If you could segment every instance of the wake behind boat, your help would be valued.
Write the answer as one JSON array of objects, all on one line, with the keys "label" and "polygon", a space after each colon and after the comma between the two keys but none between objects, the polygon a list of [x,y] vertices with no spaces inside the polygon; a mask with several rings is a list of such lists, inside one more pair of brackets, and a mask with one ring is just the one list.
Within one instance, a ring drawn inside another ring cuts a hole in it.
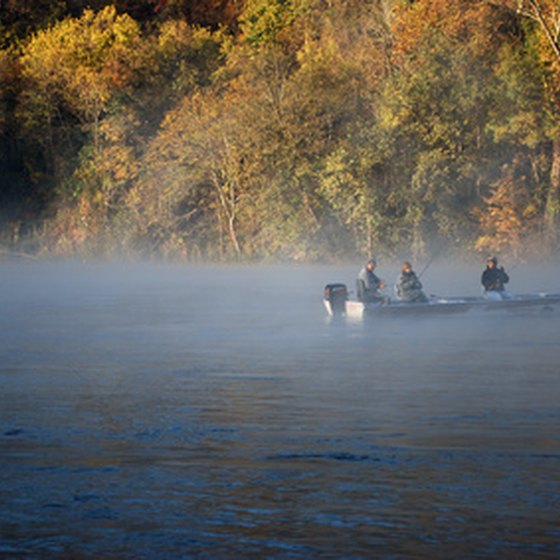
[{"label": "wake behind boat", "polygon": [[481,297],[450,297],[430,296],[427,301],[412,303],[393,300],[386,298],[373,302],[365,302],[350,298],[346,285],[342,282],[325,285],[324,294],[324,305],[329,315],[333,317],[346,317],[350,319],[362,319],[366,317],[401,316],[417,315],[422,316],[436,314],[452,314],[479,311],[487,312],[492,311],[525,311],[548,312],[554,310],[556,306],[560,304],[560,293],[553,294],[543,293],[511,295],[506,298],[498,300],[492,300]]}]

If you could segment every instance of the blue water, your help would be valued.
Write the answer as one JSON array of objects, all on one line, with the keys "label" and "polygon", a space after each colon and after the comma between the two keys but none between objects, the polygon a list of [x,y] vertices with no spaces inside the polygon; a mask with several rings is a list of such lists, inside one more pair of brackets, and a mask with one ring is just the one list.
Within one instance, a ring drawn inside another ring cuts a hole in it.
[{"label": "blue water", "polygon": [[[0,557],[20,559],[339,558],[560,558],[560,346],[560,313],[533,316],[491,314],[378,321],[364,325],[328,323],[321,302],[322,288],[328,281],[352,282],[356,267],[244,267],[4,263],[0,267]],[[455,296],[477,288],[478,269],[463,272]],[[431,291],[446,291],[445,271],[431,270]],[[530,292],[529,277],[518,271],[518,291]]]}]

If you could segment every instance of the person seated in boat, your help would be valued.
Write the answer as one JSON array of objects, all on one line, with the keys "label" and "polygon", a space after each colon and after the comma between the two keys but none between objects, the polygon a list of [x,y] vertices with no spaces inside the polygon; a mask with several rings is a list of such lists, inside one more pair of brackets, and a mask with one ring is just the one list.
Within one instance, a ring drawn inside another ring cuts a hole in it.
[{"label": "person seated in boat", "polygon": [[377,265],[375,259],[369,259],[362,269],[360,270],[357,281],[357,297],[359,301],[366,302],[376,302],[387,303],[387,298],[379,291],[385,288],[385,282],[377,276],[374,272]]},{"label": "person seated in boat", "polygon": [[398,278],[395,286],[395,290],[398,300],[410,303],[426,303],[428,300],[422,289],[422,284],[412,269],[411,263],[409,261],[405,261],[402,266],[401,272]]},{"label": "person seated in boat", "polygon": [[489,257],[486,268],[482,273],[481,282],[484,288],[484,296],[488,299],[496,300],[509,299],[509,295],[505,289],[505,284],[509,282],[509,277],[502,266],[498,267],[498,261],[496,257]]}]

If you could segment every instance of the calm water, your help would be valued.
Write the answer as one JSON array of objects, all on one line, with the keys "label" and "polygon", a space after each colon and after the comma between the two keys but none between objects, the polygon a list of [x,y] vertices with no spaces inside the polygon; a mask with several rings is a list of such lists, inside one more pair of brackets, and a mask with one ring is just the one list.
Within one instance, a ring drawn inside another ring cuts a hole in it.
[{"label": "calm water", "polygon": [[[20,559],[339,558],[558,558],[560,554],[560,313],[545,316],[491,315],[383,321],[366,325],[328,323],[320,300],[327,281],[353,282],[357,267],[213,267],[0,263],[0,557]],[[445,271],[432,266],[423,279],[429,291],[449,295],[477,295],[480,269]],[[526,292],[536,287],[534,270],[514,270],[511,291]],[[560,291],[558,270],[540,270],[538,290]],[[390,281],[398,269],[388,266],[385,272]]]}]

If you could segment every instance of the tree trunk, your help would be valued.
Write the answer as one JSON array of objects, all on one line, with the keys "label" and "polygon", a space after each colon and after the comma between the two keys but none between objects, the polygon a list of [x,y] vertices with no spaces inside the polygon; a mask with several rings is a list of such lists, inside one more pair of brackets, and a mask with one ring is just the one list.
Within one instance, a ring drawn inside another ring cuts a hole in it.
[{"label": "tree trunk", "polygon": [[[529,4],[533,9],[533,13],[535,18],[539,23],[557,59],[560,61],[560,45],[558,42],[558,35],[557,30],[552,30],[545,16],[543,8],[537,0],[529,0]],[[556,16],[554,12],[548,15],[550,19],[555,20]]]},{"label": "tree trunk", "polygon": [[[241,248],[237,236],[235,224],[236,220],[236,210],[235,193],[232,186],[224,185],[220,179],[220,173],[215,171],[213,172],[213,184],[217,193],[222,213],[226,223],[227,234],[237,257],[241,257]],[[225,193],[226,188],[229,192]]]}]

